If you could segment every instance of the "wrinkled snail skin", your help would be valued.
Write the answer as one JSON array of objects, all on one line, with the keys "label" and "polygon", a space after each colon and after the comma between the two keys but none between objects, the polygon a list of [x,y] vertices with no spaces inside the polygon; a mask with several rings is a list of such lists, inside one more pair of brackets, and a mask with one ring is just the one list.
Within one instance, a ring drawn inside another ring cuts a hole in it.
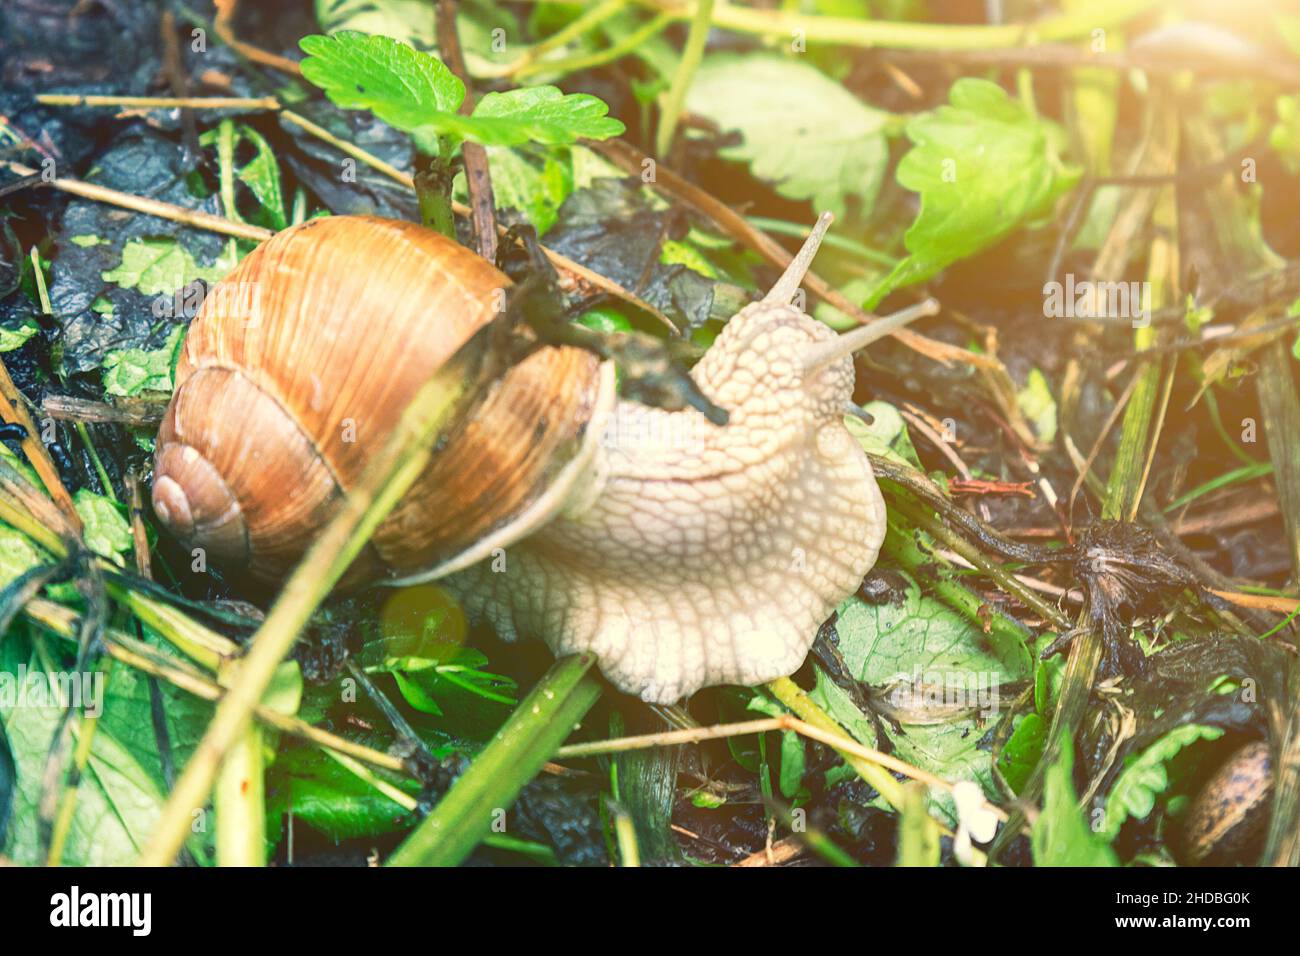
[{"label": "wrinkled snail skin", "polygon": [[787,675],[800,667],[822,621],[855,590],[878,556],[885,529],[885,506],[865,455],[842,423],[853,386],[853,360],[842,357],[806,382],[798,360],[808,344],[835,338],[830,330],[792,307],[758,303],[736,315],[692,373],[705,395],[730,413],[728,425],[717,428],[693,408],[673,413],[620,401],[608,423],[587,486],[578,490],[561,516],[508,551],[503,564],[483,563],[446,580],[471,617],[485,616],[503,636],[541,634],[557,655],[592,649],[598,656],[603,674],[619,689],[656,703],[670,703],[703,687],[724,683],[750,685]]},{"label": "wrinkled snail skin", "polygon": [[[509,370],[442,436],[430,467],[379,529],[347,574],[347,583],[443,580],[473,619],[488,619],[504,637],[542,637],[557,655],[591,650],[614,686],[652,702],[669,703],[711,684],[756,684],[797,670],[824,620],[874,565],[886,530],[884,503],[865,454],[842,423],[854,384],[853,350],[937,307],[931,302],[839,337],[790,303],[831,220],[824,215],[803,250],[767,297],[736,314],[692,372],[701,391],[731,416],[722,427],[692,409],[670,412],[616,399],[613,367],[576,348],[543,348]],[[209,548],[214,559],[270,580],[287,573],[363,472],[370,449],[384,441],[411,395],[493,314],[507,279],[472,253],[419,225],[362,217],[330,217],[286,230],[251,253],[205,303],[186,340],[176,390],[158,439],[153,500],[158,517],[187,544]]]}]

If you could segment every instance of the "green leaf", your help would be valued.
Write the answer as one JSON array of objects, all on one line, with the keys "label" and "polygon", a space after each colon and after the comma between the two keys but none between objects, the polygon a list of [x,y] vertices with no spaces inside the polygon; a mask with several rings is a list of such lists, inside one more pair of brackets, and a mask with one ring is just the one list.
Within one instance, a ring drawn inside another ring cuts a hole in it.
[{"label": "green leaf", "polygon": [[301,705],[303,693],[303,680],[300,665],[296,660],[286,660],[276,667],[271,682],[262,698],[262,704],[272,710],[283,715],[291,716],[297,713]]},{"label": "green leaf", "polygon": [[[373,837],[407,828],[416,818],[402,807],[315,748],[293,746],[281,754],[270,774],[267,807],[268,826],[278,831],[284,818],[291,811],[295,822],[303,822],[335,841],[364,837]],[[388,780],[396,787],[415,794],[405,778]]]},{"label": "green leaf", "polygon": [[[1007,701],[1003,684],[1029,676],[1020,657],[1000,657],[977,626],[912,583],[900,603],[869,604],[855,597],[841,604],[836,624],[840,651],[852,677],[878,689],[901,681],[927,688],[951,688],[950,696],[960,704],[953,708],[935,707],[932,722],[903,724],[901,730],[887,724],[884,729],[900,758],[950,780],[974,780],[989,793],[994,793],[990,752],[979,747],[980,740]],[[819,681],[811,697],[838,718],[846,704],[828,692],[833,685]],[[937,795],[934,802],[956,823],[950,797]]]},{"label": "green leaf", "polygon": [[780,770],[778,783],[781,794],[788,799],[794,799],[799,795],[806,766],[804,742],[795,731],[785,731],[782,733]]},{"label": "green leaf", "polygon": [[724,54],[707,55],[701,64],[687,95],[687,110],[711,120],[724,132],[739,131],[744,142],[721,150],[720,156],[747,162],[756,177],[774,183],[778,194],[796,200],[810,200],[815,208],[843,216],[849,196],[861,201],[864,214],[872,209],[888,165],[887,130],[892,114],[870,107],[806,61],[774,54]]},{"label": "green leaf", "polygon": [[394,127],[410,133],[420,151],[437,156],[443,148],[440,138],[467,139],[486,145],[508,146],[527,143],[570,144],[583,137],[602,139],[622,133],[623,123],[607,117],[608,106],[598,98],[587,94],[565,95],[556,87],[540,86],[486,94],[469,117],[457,113],[465,95],[464,85],[438,58],[388,38],[343,31],[331,37],[311,36],[301,39],[300,46],[310,55],[302,62],[303,76],[324,90],[334,104],[347,109],[367,109]]},{"label": "green leaf", "polygon": [[1292,174],[1300,171],[1300,97],[1289,95],[1281,95],[1276,99],[1276,111],[1278,119],[1269,132],[1269,144]]},{"label": "green leaf", "polygon": [[187,286],[196,279],[214,282],[224,277],[234,265],[234,261],[220,260],[210,266],[199,266],[189,251],[176,240],[163,238],[131,239],[123,248],[122,261],[117,268],[102,273],[102,278],[126,288],[133,288],[145,295],[169,295]]},{"label": "green leaf", "polygon": [[513,148],[492,146],[487,148],[492,177],[493,193],[498,207],[518,210],[525,215],[540,235],[544,235],[557,221],[559,209],[571,192],[571,181],[559,163],[552,157],[545,157],[541,170]]},{"label": "green leaf", "polygon": [[[23,534],[5,524],[0,524],[0,588],[4,587],[30,569],[49,562],[49,558]],[[5,636],[0,633],[0,640]]]},{"label": "green leaf", "polygon": [[410,134],[419,150],[430,155],[438,155],[438,127],[432,124],[436,117],[455,114],[466,94],[463,82],[436,57],[385,36],[370,36],[353,31],[341,31],[332,36],[308,35],[298,42],[308,56],[300,63],[304,77],[323,90],[334,104],[345,109],[368,109],[385,122]]},{"label": "green leaf", "polygon": [[0,325],[0,353],[12,351],[21,347],[31,338],[40,332],[40,326],[33,317],[22,317],[14,326]]},{"label": "green leaf", "polygon": [[1054,440],[1057,430],[1057,405],[1046,377],[1038,368],[1032,368],[1028,374],[1026,386],[1016,394],[1017,406],[1031,423],[1039,439],[1045,444],[1051,444]]},{"label": "green leaf", "polygon": [[85,489],[79,489],[73,496],[74,508],[84,524],[84,540],[89,549],[102,556],[113,559],[131,550],[133,543],[131,528],[120,506],[113,500]]},{"label": "green leaf", "polygon": [[1072,779],[1073,747],[1068,732],[1063,732],[1060,758],[1046,770],[1042,808],[1031,827],[1031,844],[1034,862],[1038,866],[1116,866],[1118,861],[1110,845],[1092,832],[1079,808]]},{"label": "green leaf", "polygon": [[688,242],[666,239],[661,243],[660,262],[666,265],[680,264],[693,271],[704,276],[715,280],[720,278],[719,273],[700,250]]},{"label": "green leaf", "polygon": [[238,136],[252,143],[256,149],[254,157],[236,172],[238,179],[245,183],[256,198],[265,215],[264,225],[276,230],[285,229],[287,222],[278,164],[272,148],[267,140],[253,128],[241,124]]},{"label": "green leaf", "polygon": [[185,327],[177,325],[169,334],[167,341],[162,348],[154,350],[132,349],[110,351],[106,354],[103,364],[103,386],[109,395],[134,396],[144,391],[171,392],[174,387],[173,372],[178,351],[183,342]]},{"label": "green leaf", "polygon": [[[129,668],[116,666],[96,691],[96,678],[82,676],[83,699],[103,711],[91,745],[89,762],[78,789],[75,811],[62,860],[68,866],[120,866],[132,863],[155,824],[167,793],[152,724],[149,691],[145,678]],[[9,737],[18,775],[14,812],[4,851],[15,862],[29,866],[42,863],[37,806],[42,792],[42,772],[62,708],[4,694],[0,684],[0,715]],[[211,717],[212,705],[163,685],[164,709],[176,766],[184,766]],[[47,688],[49,683],[33,675],[44,673],[28,642],[12,632],[0,646],[0,674],[15,674],[19,665],[26,666],[29,678]],[[195,817],[196,834],[188,844],[201,862],[213,829],[207,816]],[[146,628],[146,637],[156,642]]]},{"label": "green leaf", "polygon": [[599,98],[588,94],[565,94],[554,86],[538,86],[511,90],[501,93],[489,93],[480,100],[471,118],[453,117],[456,122],[466,123],[465,137],[479,142],[508,145],[532,142],[554,145],[572,144],[581,138],[600,140],[620,135],[626,130],[623,123],[607,116],[609,106]]},{"label": "green leaf", "polygon": [[896,178],[903,187],[920,194],[920,212],[903,239],[909,254],[879,286],[865,305],[870,309],[892,290],[928,279],[952,263],[986,249],[1018,227],[1048,213],[1058,198],[1078,182],[1081,170],[1064,164],[1060,157],[1066,139],[1060,126],[1034,115],[995,84],[981,79],[957,79],[949,93],[950,104],[910,120],[905,131],[915,145],[898,164]]},{"label": "green leaf", "polygon": [[1037,713],[1029,713],[1022,717],[998,757],[998,767],[1014,793],[1020,793],[1044,751],[1048,725]]},{"label": "green leaf", "polygon": [[872,418],[870,425],[857,415],[845,415],[844,420],[845,426],[865,451],[923,470],[907,429],[906,423],[896,408],[887,402],[875,400],[862,407]]},{"label": "green leaf", "polygon": [[1170,783],[1166,764],[1186,747],[1200,740],[1216,740],[1223,734],[1222,728],[1203,725],[1190,724],[1175,728],[1154,742],[1138,755],[1129,755],[1107,798],[1104,825],[1100,832],[1107,840],[1113,840],[1129,816],[1145,819],[1155,807],[1157,797],[1168,789]]}]

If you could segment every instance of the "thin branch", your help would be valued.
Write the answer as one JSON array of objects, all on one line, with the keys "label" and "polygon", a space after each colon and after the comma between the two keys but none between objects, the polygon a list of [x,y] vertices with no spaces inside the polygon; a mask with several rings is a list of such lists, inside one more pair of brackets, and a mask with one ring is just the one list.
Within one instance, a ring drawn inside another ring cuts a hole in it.
[{"label": "thin branch", "polygon": [[[227,235],[260,242],[273,236],[273,231],[249,224],[237,223],[222,217],[127,193],[75,179],[59,177],[45,183],[62,191],[96,201],[104,202],[152,216]],[[0,161],[0,165],[19,176],[31,176],[37,171],[12,161]]]},{"label": "thin branch", "polygon": [[[465,141],[461,149],[469,197],[476,244],[480,255],[489,262],[495,262],[497,250],[497,232],[494,195],[486,150],[481,144]],[[471,78],[466,68],[456,23],[456,5],[453,0],[438,0],[436,14],[438,47],[447,65],[464,84],[465,96],[459,108],[460,113],[467,116],[472,114],[476,101]]]}]

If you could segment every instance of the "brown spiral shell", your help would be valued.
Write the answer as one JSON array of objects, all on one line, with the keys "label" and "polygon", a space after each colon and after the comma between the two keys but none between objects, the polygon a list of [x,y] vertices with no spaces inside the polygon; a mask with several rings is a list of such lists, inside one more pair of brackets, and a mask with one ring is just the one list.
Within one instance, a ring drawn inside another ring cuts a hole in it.
[{"label": "brown spiral shell", "polygon": [[[411,397],[471,336],[498,313],[509,280],[484,260],[440,234],[409,222],[343,215],[312,220],[279,233],[248,255],[208,296],[188,333],[176,374],[176,387],[156,445],[153,502],[158,518],[188,546],[204,548],[210,561],[270,581],[282,575],[295,563],[388,438]],[[603,386],[598,360],[580,349],[542,348],[505,373],[443,433],[430,466],[376,532],[345,578],[347,584],[376,578],[416,576],[465,552],[488,534],[515,521],[544,493],[584,439]]]}]

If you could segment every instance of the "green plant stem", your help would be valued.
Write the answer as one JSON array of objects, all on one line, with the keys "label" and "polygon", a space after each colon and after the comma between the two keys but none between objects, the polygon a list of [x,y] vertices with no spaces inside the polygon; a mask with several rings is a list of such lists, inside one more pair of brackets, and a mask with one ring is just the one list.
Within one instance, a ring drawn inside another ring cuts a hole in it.
[{"label": "green plant stem", "polygon": [[1243,482],[1266,476],[1273,472],[1272,463],[1252,462],[1208,481],[1186,493],[1162,509],[1164,515],[1178,510],[1209,493],[1238,482]]},{"label": "green plant stem", "polygon": [[524,50],[517,58],[509,63],[494,67],[478,75],[495,78],[519,75],[530,68],[537,72],[545,71],[548,65],[542,58],[549,52],[565,47],[624,10],[630,0],[604,0],[557,31]]},{"label": "green plant stem", "polygon": [[673,142],[679,120],[684,108],[685,98],[703,57],[711,24],[714,0],[696,0],[695,9],[683,54],[663,104],[656,139],[656,153],[661,160],[666,160]]},{"label": "green plant stem", "polygon": [[457,352],[420,390],[404,412],[391,437],[286,582],[277,601],[254,637],[209,725],[172,792],[138,861],[140,865],[163,866],[171,863],[188,833],[191,812],[205,803],[221,760],[242,736],[283,659],[321,601],[335,585],[379,525],[424,470],[432,453],[433,439],[478,378],[487,339],[482,333]]},{"label": "green plant stem", "polygon": [[616,42],[601,50],[537,62],[521,68],[515,75],[517,79],[536,74],[547,74],[564,75],[605,65],[633,52],[651,38],[664,30],[673,22],[673,18],[665,14],[660,14]]},{"label": "green plant stem", "polygon": [[[91,716],[83,714],[76,718],[78,723],[73,732],[78,736],[73,756],[73,770],[62,796],[52,831],[47,862],[47,866],[59,866],[75,814],[78,790],[77,783],[84,774],[91,755],[94,738],[99,725],[100,716]],[[113,662],[110,658],[104,669],[106,686],[112,675]]]},{"label": "green plant stem", "polygon": [[1008,570],[992,560],[965,538],[951,529],[926,508],[898,497],[894,505],[916,524],[932,535],[937,540],[950,548],[997,584],[1005,592],[1013,596],[1032,609],[1043,619],[1059,629],[1065,625],[1065,620],[1059,611],[1022,583]]},{"label": "green plant stem", "polygon": [[118,501],[110,479],[91,438],[87,426],[84,422],[76,421],[75,427],[90,458],[103,491],[104,495],[114,502]]},{"label": "green plant stem", "polygon": [[[828,233],[822,242],[825,247],[834,248],[892,269],[897,266],[900,259],[843,236]],[[803,240],[808,234],[808,225],[783,220],[757,216],[749,216],[745,219],[753,226],[766,231]]]},{"label": "green plant stem", "polygon": [[[1105,519],[1132,521],[1141,502],[1147,463],[1154,449],[1148,450],[1161,380],[1160,362],[1152,360],[1143,367],[1124,415],[1119,448],[1107,485],[1101,511]],[[1059,759],[1061,739],[1068,739],[1068,728],[1084,728],[1091,692],[1105,648],[1102,635],[1089,624],[1086,608],[1078,618],[1082,631],[1071,643],[1059,697],[1047,737],[1049,742],[1020,795],[1022,801],[1036,800],[1041,795],[1046,769]],[[1147,273],[1151,288],[1150,309],[1159,309],[1171,295],[1170,280],[1175,266],[1172,241],[1164,228],[1159,229],[1151,247]],[[1163,107],[1152,112],[1158,157],[1149,172],[1166,173],[1171,169],[1177,146],[1177,127],[1171,111]],[[1156,202],[1154,220],[1159,227],[1167,227],[1175,212],[1174,189],[1165,187]],[[1021,829],[1025,818],[1019,806],[995,841],[989,857],[995,857]],[[1134,348],[1139,353],[1156,345],[1157,334],[1154,326],[1135,329]]]},{"label": "green plant stem", "polygon": [[255,724],[250,723],[244,734],[223,760],[214,787],[214,805],[216,816],[216,852],[218,866],[265,867],[265,813],[263,745],[261,729]]},{"label": "green plant stem", "polygon": [[[851,735],[791,680],[787,677],[768,682],[765,686],[784,705],[804,721],[826,732],[851,739]],[[892,806],[897,809],[901,808],[903,795],[901,783],[884,768],[861,757],[842,751],[837,751],[850,766]]]},{"label": "green plant stem", "polygon": [[[957,611],[982,630],[987,627],[989,640],[1001,656],[1017,658],[1022,668],[1032,668],[1032,655],[1028,647],[1029,632],[1015,620],[994,609],[990,609],[985,601],[958,582],[942,575],[932,576],[934,591],[941,600]],[[893,560],[914,576],[933,571],[935,556],[922,553],[910,535],[891,523],[888,527],[883,550]]]},{"label": "green plant stem", "polygon": [[456,237],[454,213],[452,203],[452,188],[454,177],[447,163],[441,158],[430,159],[428,169],[415,174],[415,184],[421,217],[424,224],[453,239]]},{"label": "green plant stem", "polygon": [[927,798],[926,787],[914,781],[906,784],[904,788],[904,803],[899,824],[898,867],[933,867],[939,865],[941,853],[939,828],[926,809]]},{"label": "green plant stem", "polygon": [[[814,15],[749,7],[727,2],[715,3],[712,19],[714,26],[736,32],[787,38],[800,34],[809,42],[873,48],[948,50],[972,50],[1022,46],[1034,42],[1063,41],[1091,35],[1093,30],[1116,27],[1156,6],[1157,0],[1098,0],[1078,8],[1031,24],[977,25],[928,24]],[[678,21],[695,18],[699,4],[672,0],[636,0],[640,5],[660,10]]]},{"label": "green plant stem", "polygon": [[493,828],[524,787],[559,747],[599,697],[601,685],[590,673],[596,656],[589,653],[558,659],[433,810],[408,837],[387,862],[396,866],[455,866],[464,860]]}]

